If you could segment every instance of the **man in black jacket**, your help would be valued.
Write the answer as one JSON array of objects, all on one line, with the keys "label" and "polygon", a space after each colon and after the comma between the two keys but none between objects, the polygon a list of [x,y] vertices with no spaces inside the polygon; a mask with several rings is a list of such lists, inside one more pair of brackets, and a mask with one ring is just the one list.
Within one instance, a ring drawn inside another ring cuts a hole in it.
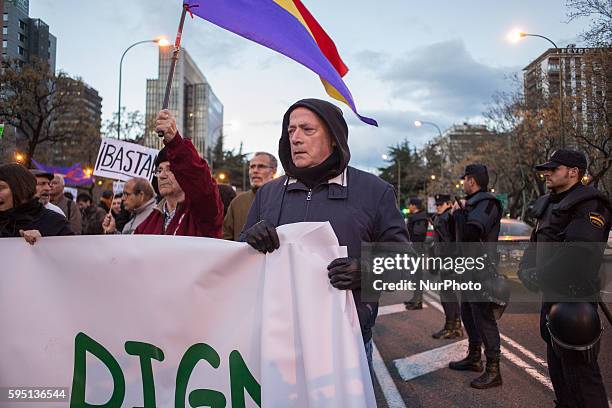
[{"label": "man in black jacket", "polygon": [[[427,230],[428,226],[427,211],[423,209],[423,203],[421,199],[417,198],[410,198],[408,207],[410,214],[407,224],[409,239],[417,253],[424,253],[425,250],[424,245],[426,238]],[[423,295],[423,291],[420,286],[420,282],[423,277],[423,270],[419,268],[415,273],[414,277],[417,287],[413,294],[412,298],[404,303],[407,310],[422,310]]]},{"label": "man in black jacket", "polygon": [[392,186],[375,176],[349,166],[348,127],[340,109],[331,103],[316,99],[304,99],[293,104],[284,115],[279,150],[279,156],[287,175],[268,182],[260,188],[250,209],[241,239],[263,253],[275,251],[280,245],[275,228],[281,225],[300,222],[330,222],[340,244],[348,248],[348,257],[333,260],[327,268],[331,285],[340,290],[352,290],[356,306],[367,356],[371,365],[372,347],[372,331],[378,312],[378,303],[361,301],[361,242],[408,242],[404,220],[396,204],[396,197]]},{"label": "man in black jacket", "polygon": [[[452,204],[450,195],[446,194],[436,194],[435,198],[436,214],[433,219],[432,223],[434,231],[433,234],[434,243],[433,248],[433,255],[437,257],[445,257],[454,255],[454,251],[451,250],[451,243],[454,242],[454,231],[451,224],[452,220],[451,213]],[[445,325],[441,330],[433,334],[432,337],[438,339],[453,339],[459,337],[463,337],[463,332],[461,324],[460,308],[457,293],[451,289],[442,289],[439,291],[440,301],[445,314]],[[439,273],[441,281],[450,277],[451,272],[440,270]]]},{"label": "man in black jacket", "polygon": [[91,196],[86,193],[80,193],[77,197],[77,204],[79,205],[82,216],[82,228],[81,235],[100,235],[104,234],[103,223],[107,213],[99,206],[93,205]]},{"label": "man in black jacket", "polygon": [[[466,195],[465,199],[453,206],[453,221],[456,239],[462,248],[460,256],[469,256],[487,249],[483,243],[497,242],[500,228],[500,223],[502,212],[501,202],[492,194],[487,192],[489,179],[487,167],[481,164],[469,164],[466,168],[462,177],[464,181],[463,186]],[[496,320],[486,310],[487,304],[478,298],[478,294],[463,292],[461,296],[461,315],[465,329],[468,335],[469,343],[468,355],[464,359],[449,363],[449,369],[482,372],[481,348],[484,344],[486,359],[486,369],[484,373],[469,384],[472,388],[485,389],[503,385],[500,370],[500,335]],[[488,276],[472,276],[476,282],[482,283],[496,273],[493,265],[489,265],[485,272]],[[491,259],[496,255],[489,253],[487,258]]]}]

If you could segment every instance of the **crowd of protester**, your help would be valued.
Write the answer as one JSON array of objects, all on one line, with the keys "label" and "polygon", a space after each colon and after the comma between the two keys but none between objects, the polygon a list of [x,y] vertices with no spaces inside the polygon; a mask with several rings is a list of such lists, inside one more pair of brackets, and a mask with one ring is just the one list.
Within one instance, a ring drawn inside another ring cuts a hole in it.
[{"label": "crowd of protester", "polygon": [[[27,169],[19,164],[0,164],[0,237],[22,237],[32,245],[43,236],[114,234],[151,234],[219,238],[245,242],[262,253],[274,252],[281,244],[276,228],[286,223],[329,221],[341,246],[347,247],[348,257],[334,259],[327,267],[330,284],[336,289],[352,291],[355,302],[367,358],[372,368],[372,332],[378,313],[378,302],[363,301],[361,291],[361,250],[363,242],[399,242],[417,248],[425,241],[429,223],[433,225],[435,242],[496,242],[499,230],[502,209],[496,197],[487,192],[488,172],[485,166],[477,164],[467,166],[463,178],[466,198],[453,204],[448,194],[438,194],[435,199],[436,213],[432,222],[422,200],[413,197],[409,202],[411,216],[407,224],[398,208],[394,188],[376,176],[349,166],[348,127],[341,110],[331,103],[315,99],[305,99],[292,104],[284,115],[278,153],[285,175],[277,178],[278,162],[273,153],[256,152],[249,163],[250,189],[237,195],[231,186],[217,184],[205,160],[200,157],[191,141],[181,136],[171,111],[161,110],[156,119],[156,131],[163,135],[164,146],[155,160],[155,176],[152,183],[143,178],[132,178],[125,183],[121,195],[104,190],[97,205],[89,193],[79,193],[75,202],[64,193],[64,180],[61,175]],[[462,320],[469,339],[469,351],[465,359],[449,363],[450,369],[482,372],[481,349],[483,342],[487,359],[483,374],[470,383],[471,387],[484,389],[501,385],[499,333],[496,323],[504,309],[489,319],[487,306],[451,292],[440,293],[446,316],[444,328],[431,336],[441,339],[463,337]],[[611,204],[595,191],[579,187],[587,161],[581,152],[563,150],[554,154],[550,162],[540,166],[553,193],[551,198],[577,190],[590,200],[586,218],[579,214],[583,235],[591,241],[605,240],[610,227]],[[587,382],[597,389],[598,398],[605,402],[605,392],[597,381],[600,369],[591,366]],[[538,278],[532,268],[518,272],[527,288],[538,287]],[[422,291],[416,291],[412,299],[405,303],[408,310],[421,310],[423,305]],[[572,388],[552,369],[551,373],[558,399],[564,388]],[[568,174],[554,185],[556,171]]]}]

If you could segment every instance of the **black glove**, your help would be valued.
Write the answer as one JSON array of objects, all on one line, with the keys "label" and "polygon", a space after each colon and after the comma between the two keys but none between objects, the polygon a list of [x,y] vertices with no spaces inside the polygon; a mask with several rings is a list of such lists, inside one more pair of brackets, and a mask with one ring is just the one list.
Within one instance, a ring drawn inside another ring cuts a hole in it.
[{"label": "black glove", "polygon": [[265,220],[262,220],[244,232],[247,243],[256,250],[263,253],[272,252],[279,247],[279,238],[274,226]]},{"label": "black glove", "polygon": [[329,279],[332,286],[337,289],[344,290],[361,288],[361,273],[360,260],[355,258],[347,258],[338,258],[334,260],[327,266]]},{"label": "black glove", "polygon": [[537,275],[537,268],[526,268],[524,269],[519,269],[518,276],[521,281],[526,288],[532,292],[537,293],[540,291],[540,287]]}]

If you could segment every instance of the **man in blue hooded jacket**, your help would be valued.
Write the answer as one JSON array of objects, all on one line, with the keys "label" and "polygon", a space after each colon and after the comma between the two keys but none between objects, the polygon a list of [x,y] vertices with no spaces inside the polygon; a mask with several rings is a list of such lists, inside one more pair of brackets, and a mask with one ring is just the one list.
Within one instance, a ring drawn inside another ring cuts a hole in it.
[{"label": "man in blue hooded jacket", "polygon": [[300,222],[320,222],[329,221],[341,245],[348,248],[348,257],[334,260],[328,266],[328,275],[332,286],[340,290],[352,290],[358,314],[367,356],[371,365],[372,347],[372,331],[378,312],[378,302],[362,302],[360,260],[362,242],[408,242],[407,230],[402,216],[396,205],[396,198],[392,186],[376,176],[349,166],[348,127],[339,108],[328,102],[316,99],[304,99],[293,104],[284,115],[281,138],[279,142],[279,156],[286,175],[270,182],[260,188],[250,209],[241,239],[263,253],[271,252],[279,247],[279,239],[275,228],[281,225]]}]

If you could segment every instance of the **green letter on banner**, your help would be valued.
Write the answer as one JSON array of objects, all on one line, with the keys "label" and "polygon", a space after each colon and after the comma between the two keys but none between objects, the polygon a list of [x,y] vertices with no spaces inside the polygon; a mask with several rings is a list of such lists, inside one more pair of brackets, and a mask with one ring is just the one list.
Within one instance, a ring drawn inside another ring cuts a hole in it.
[{"label": "green letter on banner", "polygon": [[[220,364],[220,358],[217,352],[209,345],[202,343],[198,343],[190,347],[185,353],[179,365],[177,373],[175,395],[175,408],[184,408],[187,386],[192,372],[199,360],[206,360],[213,368],[218,368]],[[191,392],[189,396],[189,402],[192,408],[198,407],[225,408],[226,404],[225,396],[220,392],[207,389],[199,389]]]},{"label": "green letter on banner", "polygon": [[231,394],[232,408],[245,408],[245,402],[244,391],[245,389],[257,405],[261,407],[261,387],[249,370],[240,353],[236,349],[230,353],[229,361],[230,371]]},{"label": "green letter on banner", "polygon": [[143,385],[143,396],[144,404],[143,408],[156,408],[155,390],[151,359],[162,361],[164,360],[164,354],[162,350],[151,344],[140,342],[129,341],[125,343],[125,349],[128,354],[140,357],[141,373]]},{"label": "green letter on banner", "polygon": [[[70,405],[71,408],[121,408],[125,395],[125,380],[121,369],[118,363],[112,355],[100,344],[85,334],[80,331],[75,338],[75,349],[74,366]],[[100,405],[93,405],[85,402],[86,380],[86,353],[88,352],[95,356],[108,368],[113,380],[113,392],[111,397],[107,403]]]}]

